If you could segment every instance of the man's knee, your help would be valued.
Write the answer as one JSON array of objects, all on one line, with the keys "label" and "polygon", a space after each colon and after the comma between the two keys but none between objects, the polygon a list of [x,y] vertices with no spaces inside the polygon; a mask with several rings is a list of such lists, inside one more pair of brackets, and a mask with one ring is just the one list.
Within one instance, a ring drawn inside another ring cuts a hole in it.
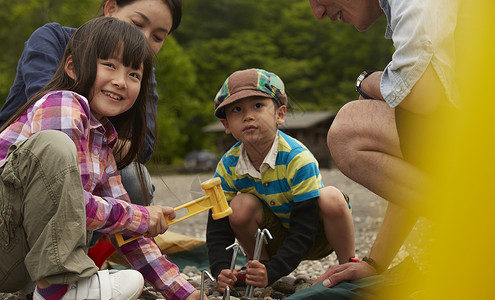
[{"label": "man's knee", "polygon": [[327,145],[333,160],[338,169],[345,173],[349,169],[348,165],[351,161],[347,158],[351,154],[349,146],[350,146],[350,142],[346,140],[350,137],[347,134],[345,126],[340,126],[340,124],[334,121],[328,132],[327,139]]},{"label": "man's knee", "polygon": [[328,147],[332,155],[333,159],[337,161],[341,159],[343,155],[347,152],[345,147],[348,147],[349,139],[353,138],[354,135],[352,134],[353,126],[350,125],[351,121],[349,119],[352,113],[354,103],[350,102],[345,105],[340,109],[332,123],[329,129],[327,136],[327,141]]}]

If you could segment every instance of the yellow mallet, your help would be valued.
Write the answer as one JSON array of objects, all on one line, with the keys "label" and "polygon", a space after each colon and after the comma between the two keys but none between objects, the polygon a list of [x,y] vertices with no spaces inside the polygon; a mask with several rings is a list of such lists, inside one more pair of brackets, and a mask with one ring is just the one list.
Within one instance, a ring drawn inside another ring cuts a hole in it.
[{"label": "yellow mallet", "polygon": [[[169,225],[174,224],[199,213],[211,209],[212,211],[212,218],[216,220],[227,216],[232,213],[232,209],[229,207],[221,186],[221,180],[217,176],[202,183],[201,186],[207,195],[197,199],[179,206],[173,209],[176,211],[186,208],[188,212],[185,216],[172,220],[166,218],[166,220]],[[125,241],[121,233],[117,233],[115,236],[117,243],[119,247],[142,236],[142,235],[132,237],[126,240]]]}]

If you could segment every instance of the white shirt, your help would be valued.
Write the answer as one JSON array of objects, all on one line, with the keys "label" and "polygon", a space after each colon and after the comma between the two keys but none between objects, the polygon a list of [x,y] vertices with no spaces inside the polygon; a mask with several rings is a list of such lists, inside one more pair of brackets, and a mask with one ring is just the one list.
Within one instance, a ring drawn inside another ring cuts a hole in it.
[{"label": "white shirt", "polygon": [[248,156],[243,144],[241,144],[240,149],[240,154],[238,162],[236,166],[237,171],[239,175],[249,175],[254,178],[261,179],[261,174],[269,168],[275,169],[275,165],[278,152],[278,141],[279,139],[278,134],[276,134],[271,148],[268,153],[265,157],[260,167],[259,171],[254,167],[251,161]]}]

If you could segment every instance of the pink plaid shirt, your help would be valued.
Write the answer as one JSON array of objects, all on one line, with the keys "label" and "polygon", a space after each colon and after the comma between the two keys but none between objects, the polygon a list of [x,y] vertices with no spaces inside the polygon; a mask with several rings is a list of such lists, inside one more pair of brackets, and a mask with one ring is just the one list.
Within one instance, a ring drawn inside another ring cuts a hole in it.
[{"label": "pink plaid shirt", "polygon": [[[53,91],[48,93],[30,107],[12,124],[0,134],[0,165],[4,162],[9,148],[13,143],[27,139],[35,133],[44,130],[59,130],[68,135],[73,141],[77,150],[86,208],[86,225],[88,230],[109,234],[120,232],[132,234],[143,234],[147,231],[149,224],[149,212],[142,206],[131,204],[128,195],[122,185],[113,154],[112,149],[117,139],[117,133],[110,121],[106,117],[102,124],[91,115],[87,98],[70,91]],[[140,238],[121,247],[119,251],[135,269],[141,272],[147,281],[163,294],[168,299],[184,299],[196,289],[180,276],[179,269],[164,256],[152,239]]]}]

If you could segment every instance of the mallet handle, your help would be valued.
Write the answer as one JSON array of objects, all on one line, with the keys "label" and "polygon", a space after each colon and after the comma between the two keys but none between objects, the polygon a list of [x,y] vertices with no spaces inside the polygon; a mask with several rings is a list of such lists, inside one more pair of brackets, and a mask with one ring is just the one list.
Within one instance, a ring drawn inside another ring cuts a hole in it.
[{"label": "mallet handle", "polygon": [[[177,219],[171,220],[167,217],[165,218],[168,225],[174,224],[190,217],[206,210],[213,208],[214,206],[218,206],[221,211],[217,212],[214,211],[212,215],[213,219],[217,219],[222,218],[231,214],[232,210],[228,205],[221,187],[221,180],[218,178],[212,178],[202,183],[201,185],[207,195],[174,208],[174,212],[185,208],[188,209],[188,213],[184,216]],[[115,236],[117,243],[119,247],[136,239],[144,235],[137,235],[125,240],[124,239],[121,233],[116,233]]]}]

